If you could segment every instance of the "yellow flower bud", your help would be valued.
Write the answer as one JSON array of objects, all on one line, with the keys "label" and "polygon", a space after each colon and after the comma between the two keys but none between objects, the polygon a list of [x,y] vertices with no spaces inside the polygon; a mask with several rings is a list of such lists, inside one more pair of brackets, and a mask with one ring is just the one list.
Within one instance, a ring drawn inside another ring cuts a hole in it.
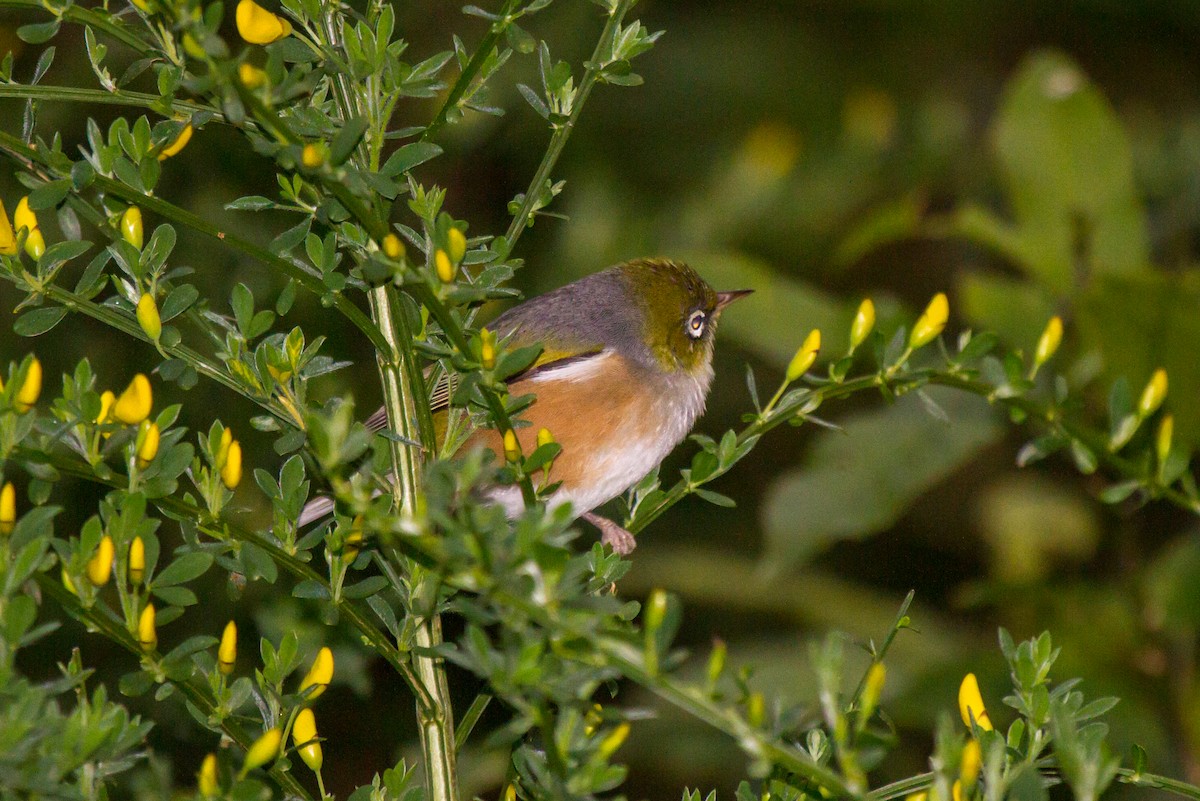
[{"label": "yellow flower bud", "polygon": [[495,334],[486,328],[480,329],[481,353],[481,366],[485,369],[489,370],[495,368],[496,347],[495,349],[496,339]]},{"label": "yellow flower bud", "polygon": [[320,772],[323,761],[321,745],[317,742],[313,742],[317,736],[314,712],[309,708],[304,708],[297,715],[294,722],[292,731],[293,741],[302,760],[314,772]]},{"label": "yellow flower bud", "polygon": [[61,581],[64,587],[72,594],[78,596],[78,593],[73,581],[66,567],[64,566],[61,571]]},{"label": "yellow flower bud", "polygon": [[142,329],[152,341],[158,342],[161,335],[162,327],[160,315],[154,297],[148,293],[143,293],[138,301],[136,309],[136,317]]},{"label": "yellow flower bud", "polygon": [[135,425],[139,424],[148,417],[151,411],[153,398],[150,382],[144,374],[137,373],[113,405],[112,413],[117,420],[128,425]]},{"label": "yellow flower bud", "polygon": [[540,428],[537,434],[537,446],[539,447],[556,442],[553,435],[549,429],[545,428]]},{"label": "yellow flower bud", "polygon": [[40,258],[45,251],[45,240],[39,228],[36,216],[29,206],[27,195],[20,200],[14,214],[13,225],[18,231],[22,228],[26,230],[25,251],[35,260]]},{"label": "yellow flower bud", "polygon": [[143,651],[151,651],[155,649],[158,641],[156,627],[156,611],[153,603],[148,603],[141,613],[138,622],[138,641]]},{"label": "yellow flower bud", "polygon": [[236,26],[239,33],[244,40],[251,44],[266,45],[285,37],[292,32],[292,27],[287,20],[263,8],[252,0],[240,0],[236,10]]},{"label": "yellow flower bud", "polygon": [[0,490],[0,535],[8,536],[14,530],[16,518],[16,495],[14,485],[10,482],[6,482]]},{"label": "yellow flower bud", "polygon": [[128,554],[128,575],[130,582],[136,585],[140,583],[144,576],[146,559],[145,554],[145,544],[143,540],[140,536],[136,536],[130,544]]},{"label": "yellow flower bud", "polygon": [[267,80],[267,75],[265,71],[248,63],[244,62],[238,66],[238,76],[241,83],[249,89],[254,90],[259,88],[265,84]]},{"label": "yellow flower bud", "polygon": [[435,264],[436,272],[440,280],[444,283],[449,283],[454,280],[456,272],[455,267],[445,250],[437,249],[435,253]]},{"label": "yellow flower bud", "polygon": [[235,622],[231,620],[227,624],[223,631],[218,650],[218,668],[221,673],[227,675],[231,674],[235,667],[237,652],[237,628]]},{"label": "yellow flower bud", "polygon": [[220,789],[218,779],[218,767],[217,756],[213,753],[209,753],[204,758],[197,776],[198,791],[200,795],[208,797],[219,795]]},{"label": "yellow flower bud", "polygon": [[504,794],[504,801],[517,801],[517,793],[515,784],[510,783],[506,786]]},{"label": "yellow flower bud", "polygon": [[240,444],[237,440],[233,440],[229,445],[225,461],[220,470],[221,480],[228,489],[233,490],[239,485],[242,478],[242,450]]},{"label": "yellow flower bud", "polygon": [[878,704],[886,679],[886,668],[882,662],[875,662],[869,669],[861,698],[861,707],[864,715],[870,715]]},{"label": "yellow flower bud", "polygon": [[160,441],[160,430],[156,423],[145,420],[140,426],[136,452],[138,464],[143,469],[151,463],[158,452]]},{"label": "yellow flower bud", "polygon": [[608,759],[621,747],[628,737],[630,730],[630,725],[627,721],[621,723],[605,736],[598,748],[598,755],[603,759]]},{"label": "yellow flower bud", "polygon": [[644,616],[644,625],[647,630],[653,632],[660,628],[665,619],[668,604],[667,593],[661,589],[654,589],[647,600]]},{"label": "yellow flower bud", "polygon": [[197,39],[190,33],[184,32],[182,39],[183,48],[186,53],[194,58],[204,60],[208,55]]},{"label": "yellow flower bud", "polygon": [[183,127],[177,137],[160,152],[158,156],[158,161],[163,161],[178,154],[188,143],[192,137],[194,130],[190,123]]},{"label": "yellow flower bud", "polygon": [[928,797],[928,791],[920,791],[922,792],[913,793],[906,796],[905,801],[927,801]]},{"label": "yellow flower bud", "polygon": [[965,725],[970,727],[972,717],[980,729],[989,731],[994,728],[985,709],[976,676],[972,673],[967,673],[960,686],[958,698],[960,713]]},{"label": "yellow flower bud", "polygon": [[973,789],[982,766],[982,754],[979,742],[975,739],[971,739],[963,749],[961,758],[959,779],[968,793]]},{"label": "yellow flower bud", "polygon": [[786,371],[786,379],[789,383],[798,380],[813,365],[819,353],[821,346],[821,334],[819,329],[813,329],[808,335],[793,357]]},{"label": "yellow flower bud", "polygon": [[952,801],[963,801],[962,782],[956,779],[952,786]]},{"label": "yellow flower bud", "polygon": [[257,739],[248,749],[242,771],[243,775],[249,771],[267,764],[275,758],[278,752],[282,737],[282,732],[277,728],[272,728]]},{"label": "yellow flower bud", "polygon": [[140,252],[144,243],[144,230],[142,214],[138,206],[130,206],[123,212],[120,222],[120,229],[122,238]]},{"label": "yellow flower bud", "polygon": [[382,250],[389,259],[396,260],[402,259],[405,255],[405,248],[401,239],[395,233],[389,233],[384,238],[382,242]]},{"label": "yellow flower bud", "polygon": [[321,167],[325,160],[325,156],[322,148],[315,144],[310,143],[304,145],[301,154],[301,162],[304,167],[310,169],[315,169]]},{"label": "yellow flower bud", "polygon": [[95,552],[86,565],[86,573],[90,582],[97,587],[101,587],[108,583],[111,575],[115,550],[113,541],[110,536],[104,535],[100,541]]},{"label": "yellow flower bud", "polygon": [[1060,346],[1063,334],[1063,325],[1060,317],[1054,316],[1048,322],[1038,341],[1035,352],[1034,361],[1035,367],[1040,367],[1055,355]]},{"label": "yellow flower bud", "polygon": [[95,420],[95,424],[99,425],[109,421],[116,398],[114,393],[109,390],[105,390],[101,395],[100,399],[101,405],[100,410]]},{"label": "yellow flower bud", "polygon": [[220,469],[226,462],[229,450],[233,440],[231,428],[223,428],[219,444],[215,459],[216,466]]},{"label": "yellow flower bud", "polygon": [[1138,405],[1138,415],[1144,418],[1151,415],[1160,407],[1168,392],[1168,377],[1166,371],[1160,368],[1156,370],[1142,392]]},{"label": "yellow flower bud", "polygon": [[1167,414],[1161,419],[1156,435],[1156,452],[1159,464],[1161,465],[1165,463],[1170,454],[1172,445],[1174,424],[1173,415]]},{"label": "yellow flower bud", "polygon": [[16,237],[14,230],[10,222],[2,203],[0,203],[0,254],[5,255],[16,255],[18,251]]},{"label": "yellow flower bud", "polygon": [[14,408],[20,413],[27,413],[36,403],[42,390],[43,372],[41,362],[33,356],[25,373],[24,379],[14,398]]},{"label": "yellow flower bud", "polygon": [[344,541],[342,556],[347,563],[352,563],[357,557],[360,551],[360,547],[364,539],[363,532],[363,517],[360,515],[354,518],[351,525],[351,529]]},{"label": "yellow flower bud", "polygon": [[855,349],[864,342],[873,330],[876,322],[876,312],[872,299],[863,299],[859,306],[851,326],[850,341],[851,350]]},{"label": "yellow flower bud", "polygon": [[504,454],[507,461],[512,462],[517,462],[521,455],[521,451],[520,446],[514,431],[510,429],[506,431],[503,436],[503,442]]},{"label": "yellow flower bud", "polygon": [[465,255],[467,245],[465,236],[461,230],[455,227],[450,227],[447,237],[448,256],[455,265],[460,263]]},{"label": "yellow flower bud", "polygon": [[315,688],[306,696],[309,701],[314,700],[322,694],[332,679],[334,671],[334,661],[332,651],[327,647],[321,647],[308,672],[303,679],[298,692],[303,693],[310,687]]},{"label": "yellow flower bud", "polygon": [[747,722],[752,726],[757,728],[762,726],[765,719],[765,698],[761,692],[752,692],[747,700],[747,713],[746,711]]},{"label": "yellow flower bud", "polygon": [[910,334],[909,347],[915,349],[922,347],[932,341],[939,336],[947,324],[949,311],[948,300],[944,293],[937,293],[931,300],[923,313],[918,319]]}]

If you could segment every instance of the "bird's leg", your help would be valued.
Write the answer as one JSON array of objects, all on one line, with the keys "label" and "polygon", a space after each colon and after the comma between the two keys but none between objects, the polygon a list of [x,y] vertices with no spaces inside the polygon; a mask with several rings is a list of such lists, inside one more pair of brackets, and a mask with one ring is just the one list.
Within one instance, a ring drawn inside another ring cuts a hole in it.
[{"label": "bird's leg", "polygon": [[624,556],[629,555],[637,545],[634,535],[623,527],[608,519],[590,512],[585,512],[580,517],[600,530],[602,535],[601,541],[612,548],[615,553]]}]

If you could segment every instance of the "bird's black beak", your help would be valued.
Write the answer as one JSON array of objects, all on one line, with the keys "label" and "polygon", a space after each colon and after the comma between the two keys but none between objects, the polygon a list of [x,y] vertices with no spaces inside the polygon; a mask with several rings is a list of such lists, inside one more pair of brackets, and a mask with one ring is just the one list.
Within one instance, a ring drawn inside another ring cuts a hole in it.
[{"label": "bird's black beak", "polygon": [[730,304],[742,297],[752,294],[754,290],[751,289],[717,292],[718,301],[716,305],[716,310],[720,311]]}]

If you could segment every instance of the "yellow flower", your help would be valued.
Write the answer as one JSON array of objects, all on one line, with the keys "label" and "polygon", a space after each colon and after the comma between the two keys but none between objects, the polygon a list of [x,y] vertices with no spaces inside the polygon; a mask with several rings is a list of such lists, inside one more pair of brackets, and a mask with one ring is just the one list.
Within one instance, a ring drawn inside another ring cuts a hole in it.
[{"label": "yellow flower", "polygon": [[232,440],[229,445],[224,463],[220,469],[221,480],[228,489],[233,490],[239,485],[242,478],[242,450],[240,444],[237,440]]},{"label": "yellow flower", "polygon": [[952,801],[963,801],[962,782],[956,779],[952,786]]},{"label": "yellow flower", "polygon": [[6,482],[0,490],[0,535],[6,536],[12,532],[15,526],[16,516],[16,495],[14,485],[10,482]]},{"label": "yellow flower", "polygon": [[214,753],[209,753],[204,758],[197,776],[198,792],[203,796],[209,797],[218,795],[220,791],[218,780],[218,767],[217,758]]},{"label": "yellow flower", "polygon": [[16,255],[18,251],[16,236],[2,203],[0,203],[0,254],[5,255]]},{"label": "yellow flower", "polygon": [[258,88],[265,84],[267,80],[267,75],[265,71],[248,63],[244,62],[238,66],[238,76],[240,81],[249,89],[253,90]]},{"label": "yellow flower", "polygon": [[982,756],[980,744],[977,739],[971,739],[963,749],[961,759],[959,780],[968,794],[975,786],[982,764]]},{"label": "yellow flower", "polygon": [[447,237],[448,256],[454,264],[460,263],[465,255],[467,245],[465,236],[461,230],[455,227],[450,227]]},{"label": "yellow flower", "polygon": [[221,673],[227,675],[232,673],[235,667],[237,652],[237,628],[235,622],[231,620],[227,624],[223,631],[218,650],[218,668]]},{"label": "yellow flower", "polygon": [[539,447],[556,442],[553,435],[549,429],[545,428],[540,428],[537,434],[537,446]]},{"label": "yellow flower", "polygon": [[789,383],[798,380],[813,365],[820,351],[821,345],[821,334],[819,329],[813,329],[808,335],[794,355],[786,371],[786,379]]},{"label": "yellow flower", "polygon": [[628,737],[631,728],[629,722],[622,722],[606,735],[598,747],[598,755],[603,759],[608,759],[618,750]]},{"label": "yellow flower", "polygon": [[436,272],[440,280],[444,283],[448,283],[454,280],[456,271],[454,265],[445,250],[438,248],[435,253],[435,264]]},{"label": "yellow flower", "polygon": [[495,368],[496,347],[495,349],[496,339],[495,334],[485,327],[480,330],[481,351],[481,366],[485,369],[489,370]]},{"label": "yellow flower", "polygon": [[864,342],[874,328],[876,321],[876,312],[872,299],[863,299],[859,306],[851,326],[850,341],[851,350],[855,349]]},{"label": "yellow flower", "polygon": [[160,430],[156,423],[148,421],[143,421],[139,428],[136,454],[139,467],[144,469],[152,462],[158,452],[160,441]]},{"label": "yellow flower", "polygon": [[320,167],[325,161],[325,155],[321,147],[315,144],[310,143],[304,145],[301,154],[301,162],[304,167],[310,169],[315,169]]},{"label": "yellow flower", "polygon": [[1165,463],[1170,454],[1172,445],[1174,424],[1173,415],[1167,414],[1163,416],[1156,434],[1156,452],[1159,464],[1161,465]]},{"label": "yellow flower", "polygon": [[42,363],[34,356],[30,361],[22,383],[14,398],[14,408],[20,413],[27,413],[36,403],[42,390],[43,376]]},{"label": "yellow flower", "polygon": [[240,0],[236,10],[236,22],[237,30],[244,40],[251,44],[266,45],[285,37],[292,32],[292,27],[287,20],[263,8],[252,0]]},{"label": "yellow flower", "polygon": [[140,252],[144,243],[144,228],[142,214],[138,206],[130,206],[123,212],[120,222],[120,227],[122,238]]},{"label": "yellow flower", "polygon": [[303,679],[298,692],[303,693],[310,687],[315,688],[306,696],[309,701],[314,700],[322,694],[332,679],[334,671],[334,661],[332,651],[327,647],[321,647],[308,672]]},{"label": "yellow flower", "polygon": [[277,728],[272,728],[257,739],[248,749],[242,771],[243,775],[249,771],[262,766],[274,759],[278,752],[282,737],[282,732]]},{"label": "yellow flower", "polygon": [[231,428],[223,428],[215,459],[216,466],[220,469],[226,462],[229,450],[233,440]]},{"label": "yellow flower", "polygon": [[138,641],[143,651],[151,651],[155,649],[158,641],[156,627],[156,611],[153,603],[148,603],[141,613],[138,622]]},{"label": "yellow flower", "polygon": [[183,127],[177,137],[161,151],[157,157],[159,161],[163,161],[178,154],[188,143],[192,137],[194,130],[190,123]]},{"label": "yellow flower", "polygon": [[144,374],[137,373],[113,405],[112,413],[117,420],[128,425],[135,425],[139,424],[148,417],[151,411],[153,398],[151,386],[148,379]]},{"label": "yellow flower", "polygon": [[110,390],[105,390],[101,395],[100,399],[101,405],[100,410],[95,420],[95,424],[99,425],[109,421],[116,398],[114,393]]},{"label": "yellow flower", "polygon": [[938,293],[933,297],[923,313],[914,326],[909,339],[909,348],[916,349],[922,347],[932,341],[939,336],[947,324],[949,311],[948,300],[944,293]]},{"label": "yellow flower", "polygon": [[384,238],[382,242],[382,250],[389,259],[395,260],[399,260],[403,258],[405,254],[405,248],[400,238],[395,233],[389,233]]},{"label": "yellow flower", "polygon": [[1040,367],[1055,355],[1060,346],[1063,334],[1063,324],[1060,317],[1054,316],[1048,322],[1038,341],[1035,352],[1034,362],[1035,368]]},{"label": "yellow flower", "polygon": [[86,565],[86,571],[89,581],[96,587],[103,587],[110,580],[115,550],[113,541],[110,536],[106,535],[100,540],[96,551]]},{"label": "yellow flower", "polygon": [[135,536],[129,547],[128,558],[128,576],[131,583],[136,584],[140,583],[144,577],[145,565],[145,544],[140,536]]},{"label": "yellow flower", "polygon": [[25,251],[35,260],[40,258],[45,250],[45,241],[39,228],[36,216],[29,206],[27,195],[20,200],[14,214],[13,223],[17,230],[24,228],[27,233],[25,244]]},{"label": "yellow flower", "polygon": [[304,708],[297,715],[293,725],[292,734],[294,743],[302,760],[314,772],[320,772],[323,761],[323,756],[320,743],[314,741],[317,736],[314,712],[309,708]]},{"label": "yellow flower", "polygon": [[960,713],[965,725],[970,729],[972,717],[980,729],[988,731],[994,729],[985,709],[976,676],[972,673],[967,673],[960,686],[958,698]]},{"label": "yellow flower", "polygon": [[1141,394],[1138,405],[1138,415],[1144,418],[1151,415],[1160,407],[1168,392],[1168,377],[1166,371],[1160,368],[1155,371]]},{"label": "yellow flower", "polygon": [[521,454],[520,446],[514,431],[510,429],[504,432],[503,441],[504,454],[507,461],[511,462],[515,462],[520,458]]},{"label": "yellow flower", "polygon": [[148,293],[143,293],[138,301],[136,309],[136,317],[142,329],[152,341],[158,342],[161,335],[162,327],[160,315],[154,297]]}]

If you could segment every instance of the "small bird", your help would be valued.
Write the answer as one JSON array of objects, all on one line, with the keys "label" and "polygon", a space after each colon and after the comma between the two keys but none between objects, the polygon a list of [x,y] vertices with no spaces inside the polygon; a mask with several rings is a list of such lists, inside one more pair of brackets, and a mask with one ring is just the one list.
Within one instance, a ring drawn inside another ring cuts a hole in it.
[{"label": "small bird", "polygon": [[[628,554],[636,544],[631,532],[591,511],[625,491],[657,466],[687,435],[704,408],[713,375],[712,360],[715,330],[724,307],[753,290],[715,292],[690,266],[666,259],[639,259],[614,266],[528,300],[499,316],[489,327],[510,349],[540,344],[543,350],[533,365],[507,381],[512,395],[534,394],[537,400],[519,415],[531,424],[514,430],[523,453],[533,452],[539,429],[547,428],[563,449],[552,465],[549,480],[560,484],[547,500],[552,506],[569,501],[575,513],[600,529],[603,541],[619,553]],[[489,448],[500,458],[504,457],[503,437],[493,429],[478,429],[469,436],[463,448]],[[518,486],[491,489],[488,497],[503,506],[510,517],[519,515],[524,503]],[[333,506],[328,499],[316,499],[301,514],[301,525],[329,512]],[[378,430],[387,426],[383,409],[368,419],[367,427]]]}]

